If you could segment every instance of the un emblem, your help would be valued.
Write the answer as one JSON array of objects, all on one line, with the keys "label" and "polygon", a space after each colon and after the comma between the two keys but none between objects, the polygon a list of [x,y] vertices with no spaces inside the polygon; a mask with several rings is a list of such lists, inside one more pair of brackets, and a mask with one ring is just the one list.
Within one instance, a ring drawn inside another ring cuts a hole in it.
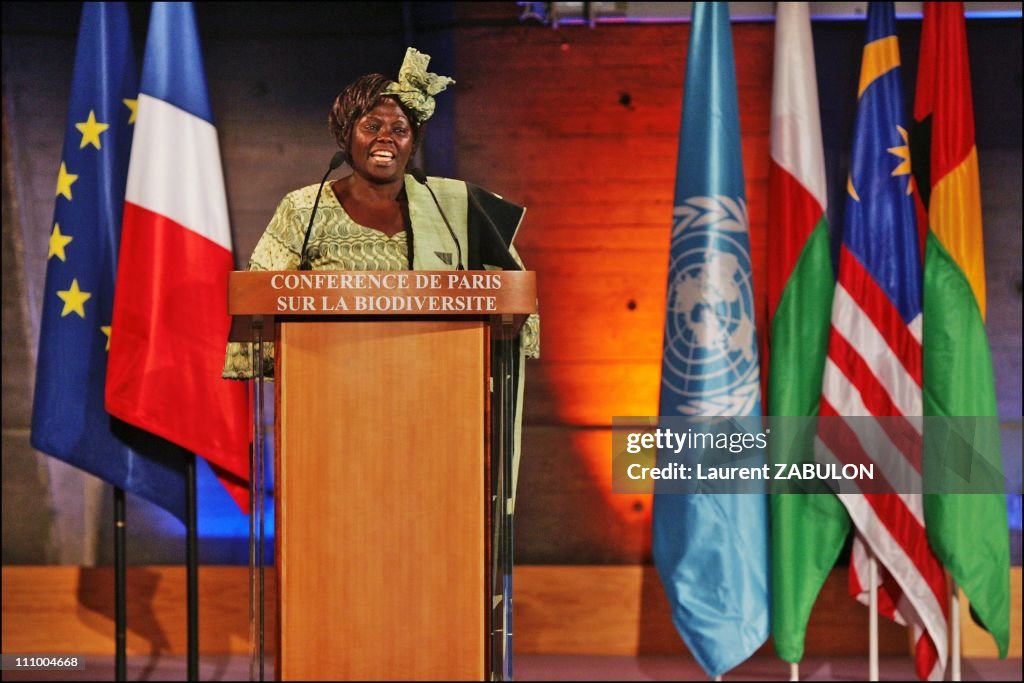
[{"label": "un emblem", "polygon": [[679,415],[749,415],[759,404],[759,367],[755,329],[751,266],[747,233],[747,214],[744,200],[718,195],[689,197],[674,210],[662,380],[664,389],[675,395],[663,399],[663,410],[674,401]]}]

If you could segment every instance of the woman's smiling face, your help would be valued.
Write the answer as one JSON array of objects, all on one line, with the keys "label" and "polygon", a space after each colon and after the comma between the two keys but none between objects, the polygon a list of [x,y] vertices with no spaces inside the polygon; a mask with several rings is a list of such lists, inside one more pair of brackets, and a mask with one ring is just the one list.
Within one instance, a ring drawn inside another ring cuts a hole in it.
[{"label": "woman's smiling face", "polygon": [[358,120],[353,128],[349,152],[350,162],[356,174],[373,183],[389,183],[402,179],[414,149],[414,131],[407,116],[397,102],[390,98],[386,98]]}]

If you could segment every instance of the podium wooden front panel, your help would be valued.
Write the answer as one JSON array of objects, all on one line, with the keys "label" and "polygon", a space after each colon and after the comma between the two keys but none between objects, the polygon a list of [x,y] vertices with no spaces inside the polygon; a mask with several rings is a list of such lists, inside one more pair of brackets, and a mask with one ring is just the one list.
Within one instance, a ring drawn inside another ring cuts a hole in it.
[{"label": "podium wooden front panel", "polygon": [[285,680],[449,679],[478,680],[485,679],[485,446],[487,335],[485,323],[477,321],[389,321],[290,322],[279,325],[277,402],[276,527],[279,615],[278,677]]}]

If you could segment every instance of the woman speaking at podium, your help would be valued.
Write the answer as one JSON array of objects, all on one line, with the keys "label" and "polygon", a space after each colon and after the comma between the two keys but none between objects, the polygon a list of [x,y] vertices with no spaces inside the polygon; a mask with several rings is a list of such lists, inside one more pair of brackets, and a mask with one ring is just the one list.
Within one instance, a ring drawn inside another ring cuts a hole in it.
[{"label": "woman speaking at podium", "polygon": [[[331,171],[345,161],[353,173],[331,182],[310,185],[289,193],[281,201],[249,260],[248,270],[373,270],[522,269],[522,264],[512,244],[525,210],[487,191],[463,181],[426,176],[409,165],[422,140],[423,126],[435,110],[434,96],[446,89],[453,79],[426,71],[430,57],[409,47],[396,82],[380,74],[367,74],[355,80],[338,95],[329,114],[328,125],[340,150],[331,163]],[[248,344],[229,343],[222,376],[231,379],[247,379],[253,376]],[[539,318],[533,314],[522,329],[520,346],[524,356],[539,356]],[[273,348],[266,344],[264,376],[273,376]]]},{"label": "woman speaking at podium", "polygon": [[[369,437],[323,451],[279,437],[278,465],[295,453],[333,460],[332,467],[312,470],[335,484],[329,495],[354,471],[361,491],[380,491],[394,486],[408,494],[395,517],[373,529],[385,529],[389,540],[373,537],[374,551],[351,563],[339,544],[321,542],[318,523],[308,521],[309,508],[294,505],[275,519],[279,526],[303,513],[307,521],[277,527],[278,541],[289,534],[288,546],[317,568],[309,575],[323,577],[337,567],[376,568],[369,579],[358,571],[341,571],[324,595],[354,597],[367,586],[371,587],[351,617],[336,609],[319,610],[319,584],[297,573],[279,573],[280,612],[278,662],[280,678],[301,680],[312,671],[305,655],[310,639],[326,647],[340,630],[403,643],[394,649],[418,652],[410,662],[434,661],[441,671],[468,672],[484,666],[487,637],[493,642],[490,667],[507,667],[511,652],[510,615],[512,505],[515,498],[520,447],[524,356],[537,356],[539,321],[533,314],[521,330],[518,341],[500,340],[492,345],[490,374],[500,372],[512,382],[493,381],[498,409],[490,413],[491,427],[481,424],[486,403],[484,377],[459,376],[458,387],[475,386],[480,395],[452,416],[481,409],[475,425],[450,424],[438,429],[395,427],[403,436],[391,440],[387,426],[397,403],[400,415],[427,414],[435,421],[450,413],[391,399],[406,386],[401,379],[384,377],[396,367],[428,368],[432,358],[378,359],[358,375],[358,382],[391,382],[368,405],[326,406],[319,420],[334,410],[357,412],[378,428],[363,430]],[[362,271],[523,269],[512,243],[525,210],[466,182],[427,176],[409,165],[435,106],[434,97],[454,81],[426,71],[429,57],[409,47],[396,82],[376,73],[360,77],[338,94],[329,114],[329,128],[340,148],[321,182],[288,193],[281,201],[248,262],[249,271],[311,270]],[[397,584],[413,599],[423,587],[448,609],[456,636],[431,628],[437,617],[409,617],[424,610],[399,607],[386,594]],[[364,538],[368,516],[380,521],[379,503],[354,504],[350,515],[332,515],[327,528],[348,540]],[[462,362],[487,372],[487,356],[477,344],[475,360],[459,354],[469,347],[463,339],[422,346],[452,364]],[[223,370],[225,379],[252,378],[251,344],[229,343]],[[406,502],[453,484],[480,483],[479,497],[453,489],[431,514]],[[360,680],[383,664],[373,654],[346,659],[331,658],[330,664]],[[432,396],[437,378],[461,373],[442,366],[441,372],[412,378],[410,397]],[[492,509],[494,539],[488,571],[478,554],[492,537],[483,531],[487,512],[474,508],[474,499]],[[480,469],[487,447],[475,439],[490,439],[500,456],[492,459],[491,491],[484,491]],[[385,641],[387,665],[407,676],[416,669],[400,661]],[[462,555],[438,553],[430,540],[450,536]],[[273,375],[273,344],[264,343],[262,376]],[[345,160],[353,173],[328,183],[328,175]],[[390,451],[394,443],[417,448],[403,462]],[[337,371],[360,351],[323,373],[344,384]],[[324,426],[324,442],[350,436]],[[283,487],[276,503],[281,510],[284,500],[301,489]],[[446,577],[458,577],[468,588],[461,598],[449,599],[464,585]],[[403,567],[393,561],[408,552],[414,561]],[[396,477],[395,468],[429,476]],[[343,401],[358,401],[356,391],[343,393]],[[416,434],[441,436],[418,444]],[[431,656],[425,659],[423,642],[430,642]],[[480,654],[446,658],[446,652]],[[402,614],[401,624],[386,615]],[[473,637],[474,623],[484,628]]]},{"label": "woman speaking at podium", "polygon": [[[327,121],[339,148],[324,179],[345,160],[353,173],[335,181],[310,185],[289,193],[281,201],[249,260],[248,270],[277,271],[300,269],[356,271],[375,270],[519,270],[524,268],[512,243],[526,210],[479,187],[462,181],[428,176],[408,165],[422,140],[423,126],[435,111],[435,97],[454,79],[427,72],[430,57],[409,47],[396,82],[380,74],[367,74],[355,80],[336,97]],[[522,327],[519,337],[519,353],[515,354],[513,493],[516,487],[520,446],[523,386],[523,358],[539,356],[539,317],[534,313]],[[222,377],[229,379],[250,379],[253,375],[249,344],[229,342]],[[273,377],[273,344],[264,344],[264,377]]]}]

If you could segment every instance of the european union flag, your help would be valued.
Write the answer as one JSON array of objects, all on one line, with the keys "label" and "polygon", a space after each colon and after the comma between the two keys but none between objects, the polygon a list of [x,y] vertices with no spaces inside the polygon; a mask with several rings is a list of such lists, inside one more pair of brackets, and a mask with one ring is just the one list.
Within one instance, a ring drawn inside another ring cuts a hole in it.
[{"label": "european union flag", "polygon": [[86,2],[83,9],[74,68],[68,118],[56,188],[56,204],[50,236],[31,431],[31,446],[163,507],[185,521],[185,459],[159,439],[110,417],[103,405],[110,335],[118,333],[110,325],[125,187],[139,85],[125,3]]}]

